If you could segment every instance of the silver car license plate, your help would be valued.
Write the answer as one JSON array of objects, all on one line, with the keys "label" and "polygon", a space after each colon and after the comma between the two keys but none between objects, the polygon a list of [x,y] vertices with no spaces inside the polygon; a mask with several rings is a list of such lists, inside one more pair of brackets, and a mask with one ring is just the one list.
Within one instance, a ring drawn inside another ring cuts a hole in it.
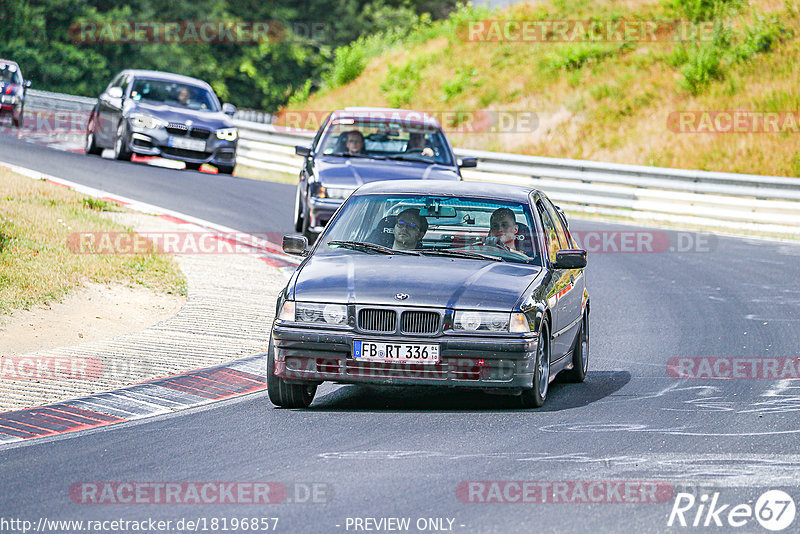
[{"label": "silver car license plate", "polygon": [[362,361],[372,361],[394,363],[394,362],[424,364],[435,364],[440,362],[439,344],[397,343],[390,343],[354,340],[353,358]]}]

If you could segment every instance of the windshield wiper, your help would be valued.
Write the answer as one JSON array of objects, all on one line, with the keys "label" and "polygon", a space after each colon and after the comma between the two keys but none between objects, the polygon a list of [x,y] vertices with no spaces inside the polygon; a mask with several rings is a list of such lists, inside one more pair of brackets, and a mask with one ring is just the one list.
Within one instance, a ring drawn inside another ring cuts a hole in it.
[{"label": "windshield wiper", "polygon": [[344,157],[362,158],[371,159],[377,159],[382,160],[387,159],[383,156],[373,155],[357,153],[352,153],[337,152],[329,154],[333,156]]},{"label": "windshield wiper", "polygon": [[356,241],[349,241],[333,240],[328,243],[328,246],[335,246],[343,248],[348,248],[354,250],[367,251],[390,255],[398,254],[413,255],[419,255],[419,252],[408,250],[402,250],[394,249],[373,243]]},{"label": "windshield wiper", "polygon": [[429,156],[415,155],[409,155],[399,154],[397,155],[392,155],[386,156],[387,159],[394,160],[410,161],[427,163],[432,164],[436,162],[425,158]]},{"label": "windshield wiper", "polygon": [[419,250],[419,252],[425,255],[432,255],[464,258],[475,259],[481,259],[493,261],[506,261],[504,258],[492,255],[471,251],[447,249],[448,250]]}]

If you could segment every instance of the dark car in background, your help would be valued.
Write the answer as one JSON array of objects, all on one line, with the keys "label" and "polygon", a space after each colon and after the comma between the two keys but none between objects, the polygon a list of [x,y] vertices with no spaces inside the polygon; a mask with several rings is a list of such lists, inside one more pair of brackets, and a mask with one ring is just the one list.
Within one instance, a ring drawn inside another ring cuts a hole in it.
[{"label": "dark car in background", "polygon": [[24,80],[19,66],[16,62],[4,59],[0,59],[0,121],[4,115],[10,115],[14,126],[18,128],[22,127],[24,119],[24,106],[26,93],[26,89],[31,86],[31,82]]},{"label": "dark car in background", "polygon": [[125,70],[116,76],[101,95],[87,122],[86,154],[100,154],[104,148],[113,148],[116,159],[129,161],[132,155],[161,157],[185,162],[187,169],[199,169],[205,162],[214,165],[220,173],[231,174],[235,167],[238,132],[231,119],[237,108],[230,104],[221,105],[211,86],[199,79],[163,72],[139,70]]},{"label": "dark car in background", "polygon": [[585,279],[586,253],[573,240],[564,214],[538,189],[464,181],[378,181],[361,187],[348,198],[309,252],[304,236],[284,236],[284,252],[306,256],[278,298],[267,356],[267,382],[270,401],[280,407],[308,407],[321,382],[455,387],[513,396],[522,407],[539,407],[544,403],[550,382],[560,373],[568,380],[582,382],[588,369],[589,297]]},{"label": "dark car in background", "polygon": [[[350,193],[362,184],[378,180],[415,179],[446,180],[462,180],[460,167],[476,167],[476,158],[463,158],[459,165],[450,143],[436,119],[422,112],[400,109],[351,107],[332,112],[322,124],[310,146],[296,146],[296,153],[305,157],[296,194],[294,222],[296,231],[312,239],[321,232],[335,211]],[[353,144],[348,148],[348,138],[361,136],[363,142],[360,147]]]}]

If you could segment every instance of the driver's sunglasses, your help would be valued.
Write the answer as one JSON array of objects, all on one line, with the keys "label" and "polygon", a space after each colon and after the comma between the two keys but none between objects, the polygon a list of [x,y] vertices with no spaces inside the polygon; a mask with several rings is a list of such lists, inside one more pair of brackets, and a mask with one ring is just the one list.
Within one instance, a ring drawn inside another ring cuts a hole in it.
[{"label": "driver's sunglasses", "polygon": [[419,230],[419,226],[418,224],[413,222],[399,220],[395,222],[398,227],[407,227],[414,230]]}]

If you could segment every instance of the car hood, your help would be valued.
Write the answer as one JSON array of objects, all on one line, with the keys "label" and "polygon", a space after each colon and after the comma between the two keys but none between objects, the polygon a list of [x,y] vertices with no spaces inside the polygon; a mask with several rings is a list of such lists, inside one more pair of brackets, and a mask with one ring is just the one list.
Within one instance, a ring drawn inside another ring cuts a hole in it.
[{"label": "car hood", "polygon": [[191,119],[193,126],[202,126],[211,129],[215,129],[234,126],[229,116],[221,112],[214,112],[198,110],[193,110],[161,104],[140,102],[130,108],[130,113],[141,112],[152,115],[168,122],[185,123]]},{"label": "car hood", "polygon": [[315,161],[315,172],[320,182],[327,186],[334,185],[357,187],[365,183],[381,180],[421,179],[442,180],[459,180],[460,176],[452,166],[393,160],[381,160],[362,158],[347,158],[332,156],[320,156]]},{"label": "car hood", "polygon": [[[373,255],[355,252],[333,255],[315,255],[309,258],[297,274],[294,290],[295,300],[334,303],[346,303],[432,307],[503,311],[511,310],[542,269],[536,266],[503,262],[425,256]],[[401,301],[394,297],[401,292],[409,297]]]}]

